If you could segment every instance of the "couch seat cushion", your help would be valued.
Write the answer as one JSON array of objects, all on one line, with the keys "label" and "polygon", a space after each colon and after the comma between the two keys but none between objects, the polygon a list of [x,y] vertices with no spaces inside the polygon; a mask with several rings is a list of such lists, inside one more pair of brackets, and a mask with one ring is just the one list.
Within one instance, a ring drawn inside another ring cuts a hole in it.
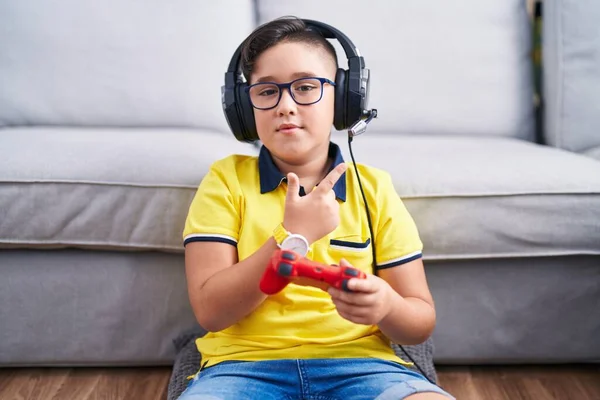
[{"label": "couch seat cushion", "polygon": [[257,155],[257,149],[252,145],[238,142],[230,135],[199,130],[171,129],[11,128],[0,130],[0,233],[0,247],[7,248],[21,247],[38,248],[75,247],[100,249],[181,251],[182,247],[181,235],[190,202],[201,180],[212,162],[233,152]]},{"label": "couch seat cushion", "polygon": [[[481,138],[430,136],[402,136],[380,135],[367,133],[354,139],[352,145],[356,161],[382,168],[392,173],[397,190],[415,219],[424,242],[424,257],[431,259],[456,259],[543,256],[579,254],[600,254],[600,163],[589,157],[554,148],[510,138]],[[350,160],[344,138],[335,138]]]},{"label": "couch seat cushion", "polygon": [[[0,143],[4,156],[0,161],[0,247],[56,248],[73,247],[100,249],[182,251],[181,233],[191,199],[212,162],[231,153],[257,154],[257,148],[222,135],[204,131],[168,129],[94,129],[24,128],[1,130]],[[425,245],[424,254],[427,259],[456,259],[587,254],[600,254],[600,163],[590,157],[514,139],[419,136],[365,135],[354,139],[353,150],[357,161],[385,169],[392,173],[398,191],[416,220]],[[347,160],[351,160],[343,140],[337,140]]]}]

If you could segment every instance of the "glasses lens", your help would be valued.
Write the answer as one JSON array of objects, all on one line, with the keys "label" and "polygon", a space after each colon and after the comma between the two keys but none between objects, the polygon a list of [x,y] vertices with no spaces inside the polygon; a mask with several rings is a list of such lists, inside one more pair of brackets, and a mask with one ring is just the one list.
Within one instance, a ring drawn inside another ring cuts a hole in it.
[{"label": "glasses lens", "polygon": [[321,98],[322,90],[322,86],[321,82],[317,79],[309,78],[294,81],[291,88],[293,96],[295,100],[298,104],[311,104],[317,102]]},{"label": "glasses lens", "polygon": [[260,83],[262,84],[257,84],[251,87],[249,91],[249,95],[252,103],[254,107],[259,108],[270,108],[275,106],[279,98],[279,88],[275,85],[267,83]]},{"label": "glasses lens", "polygon": [[[304,78],[295,81],[291,84],[290,91],[295,102],[302,105],[306,105],[315,103],[319,101],[322,95],[322,84],[320,80],[312,78]],[[261,109],[268,109],[276,106],[280,98],[280,89],[277,85],[270,83],[259,83],[250,87],[249,92],[250,99],[254,107]]]}]

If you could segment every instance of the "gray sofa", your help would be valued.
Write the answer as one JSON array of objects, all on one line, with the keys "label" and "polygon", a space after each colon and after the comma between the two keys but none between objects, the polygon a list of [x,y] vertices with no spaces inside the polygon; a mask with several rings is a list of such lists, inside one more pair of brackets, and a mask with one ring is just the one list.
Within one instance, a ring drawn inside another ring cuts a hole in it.
[{"label": "gray sofa", "polygon": [[[591,362],[600,360],[600,39],[597,33],[600,5],[592,0],[545,0],[544,18],[543,119],[535,120],[531,27],[524,0],[444,2],[369,2],[333,0],[276,1],[270,0],[105,2],[8,0],[0,2],[0,366],[53,365],[169,365],[174,359],[173,341],[196,324],[186,294],[181,233],[189,204],[210,163],[233,152],[258,154],[257,146],[235,141],[223,117],[219,96],[225,69],[236,46],[259,23],[288,14],[325,21],[345,32],[360,50],[372,74],[371,104],[380,115],[352,144],[356,160],[390,170],[397,189],[418,224],[424,243],[427,276],[437,305],[438,323],[433,336],[437,364]],[[345,132],[334,132],[333,137],[348,157]]]}]

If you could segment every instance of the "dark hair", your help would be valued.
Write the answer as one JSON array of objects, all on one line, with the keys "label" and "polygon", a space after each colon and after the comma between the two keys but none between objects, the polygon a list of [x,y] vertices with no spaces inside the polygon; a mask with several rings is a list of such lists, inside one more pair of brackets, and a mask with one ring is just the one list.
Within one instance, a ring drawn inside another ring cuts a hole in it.
[{"label": "dark hair", "polygon": [[307,30],[307,26],[304,21],[296,17],[290,16],[286,16],[271,21],[262,25],[252,32],[245,40],[242,46],[241,57],[241,61],[242,71],[247,82],[249,82],[253,71],[255,62],[262,53],[271,47],[279,43],[288,42],[303,43],[322,48],[331,56],[335,64],[336,71],[338,67],[338,63],[336,51],[332,44],[319,33],[315,31]]}]

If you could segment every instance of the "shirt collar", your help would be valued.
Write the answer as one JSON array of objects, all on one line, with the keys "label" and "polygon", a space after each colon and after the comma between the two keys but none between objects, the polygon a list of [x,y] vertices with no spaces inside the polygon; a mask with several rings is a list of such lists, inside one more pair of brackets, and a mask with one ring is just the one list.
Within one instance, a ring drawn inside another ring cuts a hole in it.
[{"label": "shirt collar", "polygon": [[[276,189],[281,183],[287,179],[280,171],[273,161],[272,157],[268,149],[263,145],[260,150],[258,161],[259,172],[260,180],[261,194],[267,193]],[[328,153],[328,157],[334,160],[329,171],[331,170],[344,161],[340,148],[337,144],[330,142]],[[336,183],[333,188],[336,198],[346,202],[346,174],[345,172]],[[302,187],[301,189],[301,195],[303,194]]]}]

